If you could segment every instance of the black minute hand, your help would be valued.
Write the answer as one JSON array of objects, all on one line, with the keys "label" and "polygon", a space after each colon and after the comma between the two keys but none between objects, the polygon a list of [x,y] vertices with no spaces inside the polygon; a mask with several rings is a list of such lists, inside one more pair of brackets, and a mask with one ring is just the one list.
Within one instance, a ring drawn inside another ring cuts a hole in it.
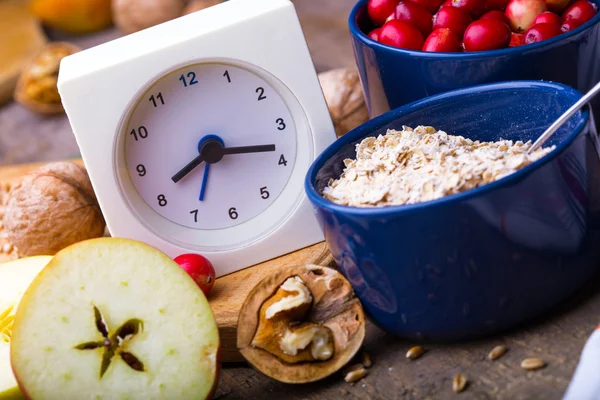
[{"label": "black minute hand", "polygon": [[172,177],[172,182],[176,183],[184,177],[201,163],[203,162],[203,158],[201,153],[189,163],[185,166]]}]

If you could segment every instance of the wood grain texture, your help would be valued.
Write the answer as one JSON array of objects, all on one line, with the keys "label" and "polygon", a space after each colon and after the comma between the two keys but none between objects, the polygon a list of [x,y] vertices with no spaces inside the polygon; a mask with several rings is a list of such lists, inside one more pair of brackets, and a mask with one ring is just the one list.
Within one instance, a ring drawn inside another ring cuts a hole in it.
[{"label": "wood grain texture", "polygon": [[[372,324],[368,323],[365,349],[372,355],[373,364],[365,378],[353,384],[344,383],[341,371],[320,382],[303,385],[285,385],[267,378],[244,364],[226,364],[221,373],[216,400],[297,399],[327,400],[334,399],[440,399],[560,400],[576,367],[583,345],[600,320],[600,278],[595,278],[573,298],[548,314],[508,332],[479,340],[449,344],[437,343],[426,343],[427,352],[418,360],[408,361],[405,357],[406,350],[415,344],[385,333]],[[0,109],[0,164],[46,161],[75,157],[79,154],[65,117],[41,118],[13,104]],[[317,71],[354,64],[346,20],[355,0],[294,0]],[[117,37],[118,33],[112,29],[98,34],[83,36],[72,40],[83,48]],[[244,290],[259,278],[252,268],[244,271],[243,279],[233,279],[227,288],[233,291]],[[540,371],[525,371],[520,368],[521,359],[534,356],[542,357],[549,365]],[[451,387],[452,378],[456,372],[462,372],[471,383],[461,394],[453,394]],[[487,354],[496,344],[504,343],[510,349],[503,357],[493,363],[486,359]],[[322,244],[303,250],[307,260],[328,254]],[[19,176],[17,171],[9,168],[0,171],[0,181],[5,176]],[[218,283],[216,287],[228,302],[233,293],[225,294],[225,284]],[[285,257],[271,262],[271,268],[278,263],[285,263]],[[67,38],[51,32],[51,37],[62,40]],[[222,330],[225,340],[234,332]],[[223,302],[223,310],[229,308]]]}]

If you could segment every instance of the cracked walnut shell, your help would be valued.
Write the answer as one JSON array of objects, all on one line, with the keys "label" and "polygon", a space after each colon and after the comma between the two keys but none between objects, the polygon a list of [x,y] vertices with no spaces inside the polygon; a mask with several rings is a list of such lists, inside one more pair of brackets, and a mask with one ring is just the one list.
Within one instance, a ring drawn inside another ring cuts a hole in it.
[{"label": "cracked walnut shell", "polygon": [[65,57],[80,51],[78,47],[67,42],[53,42],[46,45],[32,60],[23,70],[17,83],[14,94],[14,98],[16,101],[32,111],[42,114],[56,114],[64,112],[63,107],[57,86],[58,77],[61,60]]},{"label": "cracked walnut shell", "polygon": [[103,236],[105,223],[85,167],[69,162],[56,162],[47,164],[24,176],[20,183],[12,187],[8,195],[3,221],[8,240],[17,247],[19,256],[52,255],[64,248],[77,242]]},{"label": "cracked walnut shell", "polygon": [[237,346],[244,358],[255,368],[271,378],[287,383],[303,383],[317,381],[334,373],[346,365],[360,349],[365,336],[365,320],[362,307],[349,282],[335,269],[313,265],[304,265],[284,268],[264,278],[249,293],[241,309],[238,321]]}]

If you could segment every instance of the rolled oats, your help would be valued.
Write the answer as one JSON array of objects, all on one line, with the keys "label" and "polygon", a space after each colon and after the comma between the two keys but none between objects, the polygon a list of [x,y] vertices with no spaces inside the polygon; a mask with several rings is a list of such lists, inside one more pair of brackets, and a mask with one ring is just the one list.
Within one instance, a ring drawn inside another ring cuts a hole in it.
[{"label": "rolled oats", "polygon": [[530,155],[526,153],[532,143],[519,141],[501,140],[494,142],[475,141],[459,136],[455,136],[429,126],[419,126],[413,129],[404,125],[401,131],[389,129],[385,135],[366,138],[356,145],[356,160],[344,159],[345,168],[339,179],[331,179],[323,192],[323,196],[329,200],[339,204],[360,207],[375,207],[408,204],[432,200],[485,185],[513,173],[537,160],[552,151],[554,147],[538,149]]}]

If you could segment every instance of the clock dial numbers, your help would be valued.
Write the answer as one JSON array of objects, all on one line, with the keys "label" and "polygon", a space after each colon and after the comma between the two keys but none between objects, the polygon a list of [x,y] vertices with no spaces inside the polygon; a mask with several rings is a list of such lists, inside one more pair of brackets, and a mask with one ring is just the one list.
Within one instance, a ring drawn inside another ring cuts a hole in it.
[{"label": "clock dial numbers", "polygon": [[256,93],[258,93],[258,101],[259,101],[263,100],[267,98],[264,94],[265,91],[263,87],[259,87],[256,89]]},{"label": "clock dial numbers", "polygon": [[146,169],[144,165],[142,164],[138,164],[136,167],[136,171],[137,171],[139,176],[145,176],[146,174]]},{"label": "clock dial numbers", "polygon": [[165,103],[161,92],[159,92],[156,96],[156,97],[153,95],[150,96],[149,100],[153,105],[155,108],[159,106],[160,105],[164,105]]},{"label": "clock dial numbers", "polygon": [[[185,88],[186,87],[197,84],[198,82],[196,79],[196,74],[193,72],[188,72],[186,75],[182,74],[179,79],[183,84]],[[187,80],[186,78],[187,75]]]},{"label": "clock dial numbers", "polygon": [[155,213],[176,224],[198,230],[222,229],[239,225],[256,217],[273,204],[285,188],[293,170],[297,150],[296,128],[293,117],[286,103],[269,81],[249,70],[229,64],[213,63],[201,63],[180,68],[162,76],[140,96],[123,129],[125,137],[125,159],[131,180],[139,195]]}]

